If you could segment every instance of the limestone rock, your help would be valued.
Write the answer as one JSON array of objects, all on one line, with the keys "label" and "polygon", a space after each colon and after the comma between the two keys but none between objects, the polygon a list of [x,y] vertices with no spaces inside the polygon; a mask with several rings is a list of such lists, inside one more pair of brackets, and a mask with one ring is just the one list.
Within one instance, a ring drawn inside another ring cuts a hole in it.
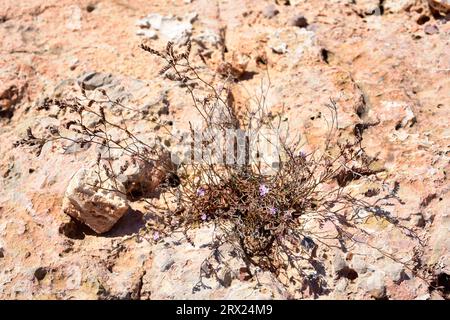
[{"label": "limestone rock", "polygon": [[337,275],[341,274],[344,270],[348,268],[348,266],[343,256],[338,252],[336,252],[336,253],[333,260],[333,267],[335,275]]},{"label": "limestone rock", "polygon": [[109,231],[114,225],[129,209],[129,205],[125,195],[126,190],[121,182],[108,180],[101,182],[99,179],[99,175],[94,168],[81,168],[74,176],[70,182],[65,194],[63,205],[63,211],[74,218],[84,223],[98,233],[103,233]]},{"label": "limestone rock", "polygon": [[[401,128],[405,128],[412,127],[416,122],[416,117],[411,106],[407,103],[400,101],[382,101],[381,107],[379,111],[375,117],[376,118],[383,122],[392,122],[397,130]],[[369,115],[371,115],[376,111],[369,111]]]},{"label": "limestone rock", "polygon": [[386,274],[390,279],[396,283],[400,283],[403,279],[405,274],[404,273],[404,267],[402,264],[398,263],[390,263],[392,264],[388,264],[384,269],[384,270]]},{"label": "limestone rock", "polygon": [[[139,32],[139,35],[143,35],[147,37],[150,35],[154,38],[156,34],[160,37],[167,41],[171,41],[178,44],[185,44],[189,40],[192,33],[192,21],[195,20],[195,16],[188,15],[180,19],[174,16],[163,16],[159,14],[151,14],[137,21],[136,25],[142,29],[146,30],[146,32]],[[149,30],[155,31],[155,35],[149,33]]]},{"label": "limestone rock", "polygon": [[379,271],[375,271],[374,273],[367,278],[366,287],[367,292],[374,298],[377,299],[383,299],[386,295],[386,287],[384,279],[384,273],[383,273]]},{"label": "limestone rock", "polygon": [[112,74],[107,73],[95,72],[87,72],[82,75],[78,78],[78,82],[81,87],[83,83],[86,90],[94,90],[94,89],[108,85],[112,83],[114,79],[112,75]]},{"label": "limestone rock", "polygon": [[213,225],[206,225],[190,233],[194,246],[175,234],[162,240],[154,247],[152,264],[144,276],[142,291],[144,297],[148,296],[154,299],[270,299],[283,297],[283,292],[276,281],[266,272],[258,272],[258,280],[264,285],[259,289],[255,289],[256,281],[254,279],[243,281],[236,279],[240,269],[245,263],[237,258],[231,258],[231,248],[222,248],[221,256],[227,259],[228,267],[216,265],[218,277],[203,275],[202,282],[199,282],[201,271],[208,273],[205,262],[211,254],[210,244],[213,239],[214,229]]}]

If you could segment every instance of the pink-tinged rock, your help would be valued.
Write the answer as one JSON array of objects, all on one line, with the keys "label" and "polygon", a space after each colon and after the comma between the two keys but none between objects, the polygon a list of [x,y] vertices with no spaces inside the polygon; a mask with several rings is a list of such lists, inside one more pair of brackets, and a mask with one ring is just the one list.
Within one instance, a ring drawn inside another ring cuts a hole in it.
[{"label": "pink-tinged rock", "polygon": [[[75,175],[70,182],[65,194],[63,202],[63,212],[82,222],[98,233],[103,233],[109,231],[120,218],[128,211],[129,207],[125,194],[125,188],[121,182],[108,180],[101,182],[99,180],[99,175],[94,168],[81,168]],[[104,179],[104,175],[100,175]]]}]

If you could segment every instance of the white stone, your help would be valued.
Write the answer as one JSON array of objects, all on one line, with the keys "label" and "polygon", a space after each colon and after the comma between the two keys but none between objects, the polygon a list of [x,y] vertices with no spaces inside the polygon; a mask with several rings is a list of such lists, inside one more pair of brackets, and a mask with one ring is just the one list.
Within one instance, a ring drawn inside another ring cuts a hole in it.
[{"label": "white stone", "polygon": [[[95,167],[80,169],[72,178],[66,191],[63,203],[63,211],[74,218],[84,223],[98,233],[103,233],[109,231],[114,225],[129,209],[129,205],[125,195],[125,188],[121,182],[108,180],[100,182],[98,174]],[[107,179],[104,175],[100,174],[101,179]]]}]

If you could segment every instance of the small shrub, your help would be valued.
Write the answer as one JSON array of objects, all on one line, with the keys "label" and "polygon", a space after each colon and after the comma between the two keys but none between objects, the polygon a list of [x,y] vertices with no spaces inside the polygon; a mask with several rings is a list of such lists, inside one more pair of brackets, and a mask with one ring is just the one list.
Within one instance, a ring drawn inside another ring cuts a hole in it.
[{"label": "small shrub", "polygon": [[[247,265],[270,271],[279,277],[293,269],[306,288],[315,286],[324,292],[326,286],[322,271],[313,276],[304,271],[305,260],[313,269],[321,271],[315,254],[320,246],[329,246],[330,235],[319,231],[326,223],[335,227],[334,239],[343,246],[348,242],[356,242],[352,233],[362,232],[359,213],[363,211],[373,217],[386,220],[395,225],[399,224],[383,207],[389,205],[389,200],[397,200],[398,185],[389,191],[383,183],[384,195],[377,189],[377,198],[370,203],[346,190],[346,186],[353,180],[376,176],[370,165],[378,159],[369,158],[360,144],[361,138],[357,135],[354,141],[339,142],[337,138],[337,106],[332,100],[326,108],[329,112],[329,133],[320,149],[306,154],[299,138],[289,139],[288,135],[283,135],[283,113],[274,114],[266,108],[265,99],[268,92],[263,90],[254,107],[248,106],[238,110],[230,97],[233,86],[237,84],[232,72],[224,75],[216,74],[205,80],[190,60],[191,44],[187,44],[183,51],[176,49],[170,41],[164,51],[159,51],[142,44],[141,49],[165,61],[165,65],[159,74],[186,89],[191,99],[193,108],[202,116],[202,132],[210,133],[202,143],[205,148],[212,144],[218,145],[219,156],[177,161],[175,170],[171,170],[159,189],[164,205],[157,205],[150,199],[144,199],[149,206],[149,210],[165,212],[156,222],[152,221],[139,235],[153,241],[159,241],[161,237],[181,229],[189,240],[188,231],[210,222],[221,232],[215,233],[211,248],[213,258],[223,245],[233,246],[235,252]],[[73,114],[74,118],[66,122],[63,129],[76,135],[65,135],[60,128],[50,128],[46,138],[36,138],[30,129],[26,138],[17,142],[16,146],[25,145],[37,148],[39,153],[46,141],[69,141],[82,146],[96,144],[107,153],[115,149],[122,150],[140,161],[154,163],[164,150],[158,144],[150,145],[137,138],[123,123],[117,124],[108,120],[101,103],[87,97],[86,90],[82,88],[83,99],[47,100],[40,109],[48,110],[56,105],[58,112]],[[256,137],[264,139],[263,130],[275,132],[279,140],[278,157],[273,163],[267,163],[251,146],[250,140]],[[240,148],[238,139],[233,140],[231,145],[235,147],[230,161],[221,161],[221,152],[227,146],[219,138],[231,130],[246,133],[245,147]],[[99,169],[107,172],[108,179],[115,179],[120,172],[116,172],[100,152],[97,161]],[[215,271],[208,257],[200,271],[200,277]],[[86,113],[98,117],[98,122],[89,128],[85,123]],[[125,136],[121,140],[113,139],[109,133],[112,129],[121,131]],[[196,130],[191,126],[190,137],[192,142],[196,137]],[[108,103],[120,105],[118,101],[111,101],[103,91]],[[252,270],[248,267],[247,271],[252,277]],[[201,288],[201,282],[194,290]],[[202,148],[193,152],[203,152]]]}]

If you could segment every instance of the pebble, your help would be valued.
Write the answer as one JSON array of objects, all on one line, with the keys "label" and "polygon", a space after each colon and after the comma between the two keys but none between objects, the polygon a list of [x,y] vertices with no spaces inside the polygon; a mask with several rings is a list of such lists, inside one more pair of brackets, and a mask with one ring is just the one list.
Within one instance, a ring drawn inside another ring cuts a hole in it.
[{"label": "pebble", "polygon": [[340,253],[336,253],[333,260],[333,265],[334,273],[337,275],[341,273],[343,271],[348,268],[348,266],[345,260]]},{"label": "pebble", "polygon": [[172,258],[168,258],[162,265],[161,268],[161,272],[165,272],[169,270],[174,264],[175,262]]},{"label": "pebble", "polygon": [[351,263],[352,269],[353,269],[359,274],[363,274],[367,272],[367,264],[362,257],[358,256],[354,256],[352,260],[352,265]]},{"label": "pebble", "polygon": [[269,19],[273,18],[274,17],[278,14],[279,14],[279,10],[277,9],[275,5],[272,4],[264,8],[262,12],[264,16],[265,17]]},{"label": "pebble", "polygon": [[155,30],[149,29],[140,29],[136,31],[136,35],[141,36],[148,39],[157,39],[158,37],[158,36]]},{"label": "pebble", "polygon": [[92,72],[87,72],[82,75],[78,78],[78,82],[81,87],[81,83],[84,83],[86,90],[93,90],[95,89],[112,83],[113,79],[112,75],[108,73]]},{"label": "pebble", "polygon": [[273,52],[279,54],[283,54],[287,52],[287,44],[285,43],[279,43],[281,44],[271,47],[271,48]]},{"label": "pebble", "polygon": [[386,274],[392,281],[396,283],[400,283],[404,278],[405,274],[404,273],[404,268],[402,264],[398,263],[390,263],[392,264],[388,264],[384,269],[384,270]]},{"label": "pebble", "polygon": [[384,280],[384,275],[383,273],[379,271],[375,271],[368,279],[367,277],[366,288],[369,294],[370,293],[373,298],[378,299],[382,299],[386,297],[386,288]]},{"label": "pebble", "polygon": [[424,29],[424,32],[429,35],[431,35],[439,33],[439,30],[437,26],[433,24],[427,24]]},{"label": "pebble", "polygon": [[70,70],[74,70],[78,67],[79,63],[79,59],[77,58],[73,58],[70,62],[70,67],[69,65]]}]

